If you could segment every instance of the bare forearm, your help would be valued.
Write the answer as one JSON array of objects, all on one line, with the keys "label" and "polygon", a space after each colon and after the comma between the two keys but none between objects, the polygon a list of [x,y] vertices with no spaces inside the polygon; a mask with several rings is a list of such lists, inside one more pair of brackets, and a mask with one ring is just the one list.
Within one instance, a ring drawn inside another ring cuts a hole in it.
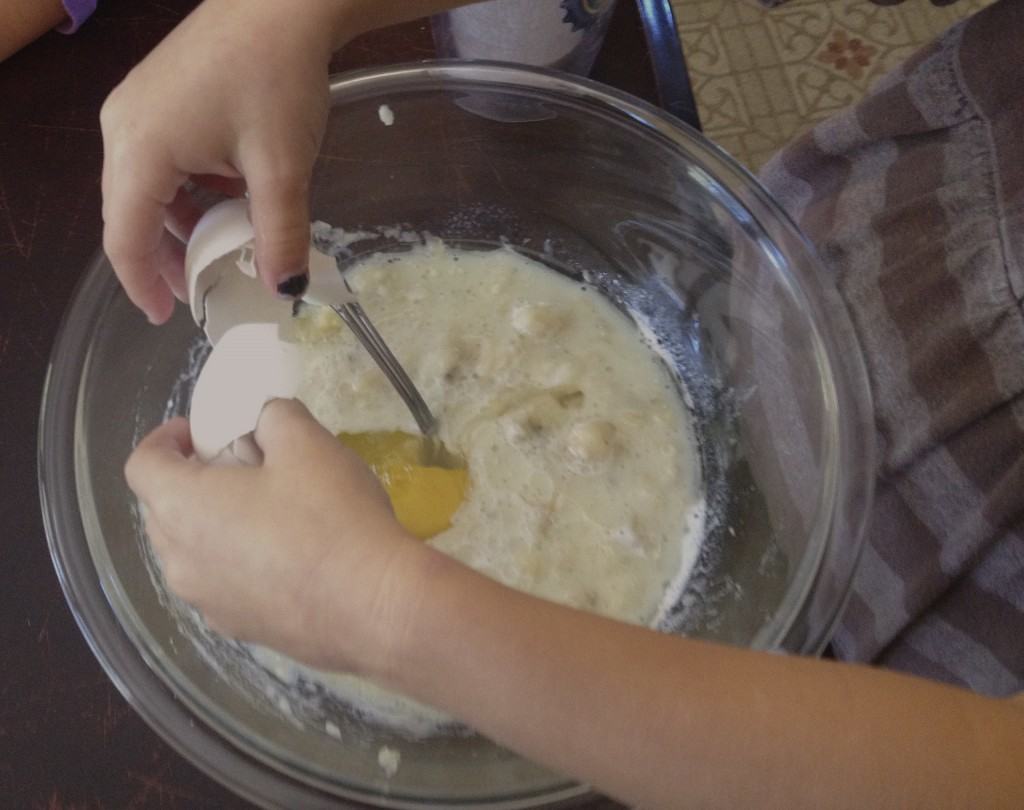
[{"label": "bare forearm", "polygon": [[0,5],[0,61],[6,58],[62,22],[65,17],[65,11],[60,0],[31,0],[27,2],[5,2]]},{"label": "bare forearm", "polygon": [[433,560],[429,593],[418,603],[385,679],[398,688],[451,712],[506,745],[629,802],[647,807],[710,806],[1024,806],[1024,779],[1018,755],[1024,748],[1024,711],[1018,706],[888,672],[815,660],[758,653],[665,636],[569,610],[515,593],[449,562]]},{"label": "bare forearm", "polygon": [[340,48],[355,33],[361,33],[390,25],[417,19],[461,6],[471,4],[480,0],[330,0],[336,8],[336,20],[339,26],[339,31],[335,45]]}]

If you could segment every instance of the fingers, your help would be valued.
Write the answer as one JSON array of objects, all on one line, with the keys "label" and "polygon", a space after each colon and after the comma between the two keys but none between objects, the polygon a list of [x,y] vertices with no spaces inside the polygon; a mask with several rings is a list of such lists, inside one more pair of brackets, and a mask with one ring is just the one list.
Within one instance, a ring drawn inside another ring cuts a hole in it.
[{"label": "fingers", "polygon": [[180,242],[187,243],[204,210],[195,200],[192,194],[183,186],[177,192],[173,200],[166,210],[165,215],[165,226]]},{"label": "fingers", "polygon": [[256,427],[255,438],[266,459],[270,461],[297,453],[307,456],[325,443],[333,444],[331,434],[316,421],[305,406],[297,400],[283,399],[274,399],[264,407]]},{"label": "fingers", "polygon": [[[154,258],[152,267],[159,275],[176,298],[183,303],[187,302],[187,284],[185,276],[184,261],[186,248],[184,244],[166,229],[161,236],[161,243]],[[173,310],[173,301],[171,308]]]},{"label": "fingers", "polygon": [[[299,165],[292,158],[277,160],[268,152],[260,152],[252,156],[243,155],[242,169],[249,189],[251,215],[255,233],[256,260],[261,278],[273,290],[297,276],[307,273],[310,237],[309,214],[309,193],[311,166]],[[294,286],[285,289],[290,293],[296,292]]]},{"label": "fingers", "polygon": [[[113,214],[104,231],[104,248],[114,270],[131,301],[145,313],[150,322],[156,325],[165,323],[171,316],[174,306],[174,295],[164,276],[164,270],[173,277],[172,267],[178,257],[172,246],[164,237],[162,210],[158,215],[149,219],[156,225],[145,224],[142,230],[131,230],[136,226],[123,222],[117,223],[118,213]],[[140,203],[137,209],[140,213],[144,204]],[[135,221],[142,221],[142,216],[136,216]]]},{"label": "fingers", "polygon": [[188,422],[182,418],[176,418],[155,429],[139,443],[125,465],[125,476],[130,487],[145,505],[153,506],[169,493],[186,498],[195,472],[202,466],[191,457],[192,447]]},{"label": "fingers", "polygon": [[183,254],[165,234],[165,212],[185,178],[171,168],[162,169],[152,164],[145,170],[147,156],[141,154],[133,158],[117,158],[109,155],[105,157],[103,176],[104,198],[104,248],[118,277],[132,302],[144,312],[152,323],[161,324],[168,320],[174,308],[174,296],[167,280],[179,277]]}]

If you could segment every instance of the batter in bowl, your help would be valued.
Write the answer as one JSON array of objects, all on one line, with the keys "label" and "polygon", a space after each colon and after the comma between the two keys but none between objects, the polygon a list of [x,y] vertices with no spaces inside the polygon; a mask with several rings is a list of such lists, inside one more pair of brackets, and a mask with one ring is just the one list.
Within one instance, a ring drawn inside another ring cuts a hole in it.
[{"label": "batter in bowl", "polygon": [[[675,380],[634,323],[589,285],[577,283],[511,250],[461,251],[433,241],[408,253],[375,255],[350,272],[349,279],[361,302],[438,417],[443,444],[466,460],[468,487],[447,528],[425,542],[501,582],[537,596],[632,623],[653,625],[678,595],[696,559],[701,541],[703,508],[700,467],[689,418]],[[410,413],[354,337],[330,310],[311,310],[297,328],[305,357],[305,381],[299,396],[321,423],[337,435],[417,430]],[[320,675],[319,679],[344,695],[357,688],[360,703],[382,703],[379,690],[366,691],[346,676]],[[264,660],[282,675],[283,660],[268,653]]]}]

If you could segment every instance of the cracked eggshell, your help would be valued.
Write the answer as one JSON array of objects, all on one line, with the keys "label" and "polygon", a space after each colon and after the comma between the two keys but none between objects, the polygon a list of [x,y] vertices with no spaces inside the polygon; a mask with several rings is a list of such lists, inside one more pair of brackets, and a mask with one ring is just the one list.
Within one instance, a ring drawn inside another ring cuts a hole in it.
[{"label": "cracked eggshell", "polygon": [[[254,234],[245,200],[230,200],[213,207],[199,221],[188,244],[185,263],[190,307],[194,320],[205,332],[214,348],[199,375],[189,411],[195,453],[204,461],[217,460],[259,464],[261,455],[251,436],[264,405],[271,399],[294,397],[301,382],[303,364],[300,350],[282,338],[293,314],[294,302],[273,297],[257,276],[254,259]],[[303,300],[309,304],[335,306],[355,300],[334,259],[310,246],[308,262],[310,281]]]},{"label": "cracked eggshell", "polygon": [[280,339],[277,324],[252,323],[233,326],[218,341],[202,369],[193,392],[190,410],[191,436],[196,455],[203,461],[221,460],[256,464],[260,460],[254,441],[241,441],[254,431],[265,403],[276,398],[294,398],[302,381],[302,355],[298,347]]},{"label": "cracked eggshell", "polygon": [[[185,261],[189,303],[193,319],[205,332],[214,346],[229,329],[238,324],[255,322],[285,324],[293,314],[293,301],[275,298],[258,278],[254,258],[254,232],[249,217],[247,201],[231,199],[211,208],[199,221],[188,244]],[[355,300],[333,257],[320,252],[310,245],[308,261],[310,280],[303,301],[315,305],[336,306]]]},{"label": "cracked eggshell", "polygon": [[193,319],[202,328],[214,346],[230,328],[241,323],[285,323],[292,313],[292,302],[274,298],[259,279],[255,269],[253,244],[254,234],[246,200],[229,200],[214,206],[200,219],[188,243],[185,264],[189,303]]},{"label": "cracked eggshell", "polygon": [[292,303],[274,298],[257,278],[253,261],[253,231],[245,200],[230,200],[213,207],[199,220],[187,247],[185,264],[190,309],[194,320],[203,329],[214,348],[201,370],[192,397],[189,416],[193,446],[197,456],[204,461],[259,463],[261,455],[251,436],[264,405],[275,397],[294,397],[301,379],[302,364],[298,348],[281,340],[280,326],[292,316]]}]

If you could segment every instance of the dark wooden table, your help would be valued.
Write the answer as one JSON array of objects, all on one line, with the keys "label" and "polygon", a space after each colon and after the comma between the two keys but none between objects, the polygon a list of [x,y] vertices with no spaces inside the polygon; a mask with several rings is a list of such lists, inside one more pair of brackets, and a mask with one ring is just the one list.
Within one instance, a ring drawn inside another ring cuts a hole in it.
[{"label": "dark wooden table", "polygon": [[[66,605],[48,555],[37,492],[35,455],[38,408],[51,344],[77,278],[101,243],[99,179],[103,152],[97,114],[107,93],[195,4],[197,0],[105,0],[96,16],[73,38],[51,34],[0,66],[0,369],[0,807],[21,810],[129,810],[133,808],[236,808],[249,807],[178,756],[134,713],[101,670],[83,640]],[[594,77],[656,102],[657,93],[638,8],[628,0],[620,5]],[[429,58],[434,54],[428,25],[420,22],[373,34],[351,44],[337,60],[336,69]]]}]

